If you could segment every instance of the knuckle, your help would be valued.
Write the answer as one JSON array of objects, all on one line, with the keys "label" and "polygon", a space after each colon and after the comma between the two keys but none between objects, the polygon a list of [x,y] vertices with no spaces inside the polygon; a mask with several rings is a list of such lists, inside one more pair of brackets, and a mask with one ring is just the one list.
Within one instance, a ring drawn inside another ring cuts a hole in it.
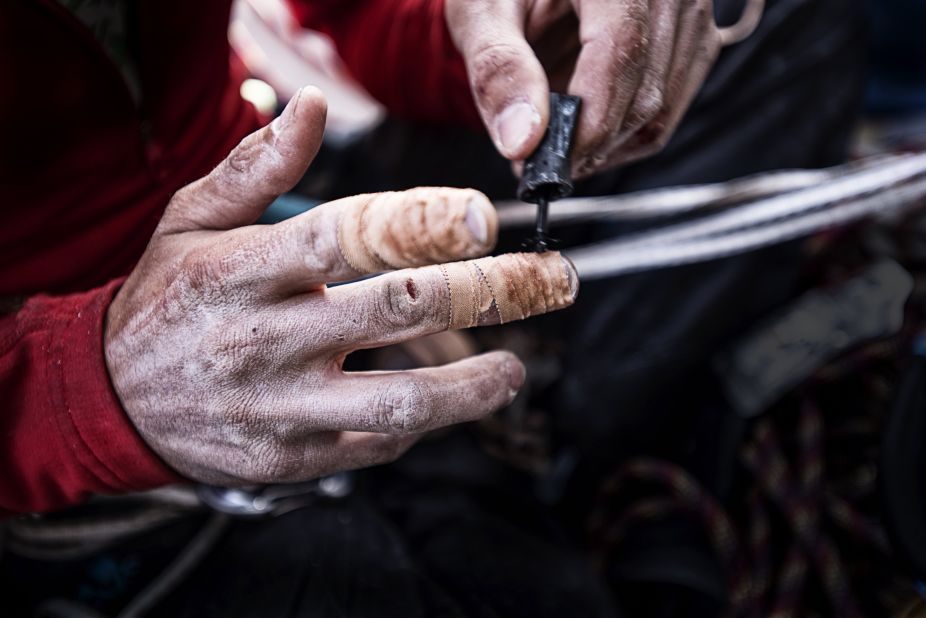
[{"label": "knuckle", "polygon": [[214,372],[226,385],[238,387],[234,391],[237,398],[234,409],[247,409],[256,408],[261,402],[260,392],[251,388],[242,388],[260,381],[274,371],[282,344],[280,339],[281,335],[276,329],[261,322],[242,321],[225,324],[211,330],[202,337],[199,350],[201,356],[210,359]]},{"label": "knuckle", "polygon": [[420,323],[427,318],[425,306],[421,296],[421,286],[409,275],[390,275],[383,277],[383,281],[373,295],[373,314],[372,318],[376,326],[380,326],[391,331],[401,330]]},{"label": "knuckle", "polygon": [[222,162],[223,172],[232,175],[247,175],[259,161],[267,145],[265,137],[266,131],[259,131],[248,136],[241,141]]},{"label": "knuckle", "polygon": [[330,229],[325,229],[318,224],[317,220],[311,220],[307,226],[292,231],[299,236],[293,244],[301,248],[304,258],[305,265],[310,274],[317,275],[328,275],[339,272],[344,262],[344,258]]},{"label": "knuckle", "polygon": [[592,35],[585,45],[599,45],[613,57],[616,57],[619,66],[642,68],[648,59],[650,38],[649,9],[645,2],[631,4],[627,7],[626,14],[622,19],[611,22],[603,23],[600,30]]},{"label": "knuckle", "polygon": [[429,427],[433,412],[433,406],[430,388],[424,380],[416,376],[407,376],[404,380],[398,381],[382,389],[376,397],[373,405],[374,421],[374,426],[383,428],[388,431],[396,433],[419,433]]},{"label": "knuckle", "polygon": [[215,258],[209,251],[202,249],[196,249],[186,254],[180,265],[183,283],[187,285],[190,289],[205,294],[222,287],[228,275],[228,264]]},{"label": "knuckle", "polygon": [[714,18],[713,4],[712,0],[695,0],[695,12],[698,19],[699,23],[705,23],[712,22]]},{"label": "knuckle", "polygon": [[219,304],[227,304],[235,302],[243,302],[245,298],[252,298],[259,292],[251,283],[259,279],[260,275],[270,258],[254,248],[247,245],[237,246],[232,242],[192,250],[186,254],[179,263],[179,282],[206,301],[214,301]]},{"label": "knuckle", "polygon": [[645,68],[648,59],[647,54],[647,39],[645,35],[635,35],[628,38],[626,43],[618,47],[615,53],[617,62],[617,66],[634,73],[641,71]]},{"label": "knuckle", "polygon": [[646,88],[639,98],[636,105],[636,113],[643,125],[655,119],[659,115],[663,108],[664,104],[664,94],[660,88],[656,87]]},{"label": "knuckle", "polygon": [[281,193],[289,189],[294,180],[288,166],[280,164],[283,155],[274,145],[273,133],[266,127],[243,139],[223,161],[217,170],[219,178],[233,189],[246,187],[258,179],[261,186],[272,192]]},{"label": "knuckle", "polygon": [[503,80],[507,80],[512,75],[520,72],[522,50],[517,46],[511,43],[500,42],[482,47],[475,52],[470,60],[470,72],[473,89],[479,99],[488,95],[492,86]]}]

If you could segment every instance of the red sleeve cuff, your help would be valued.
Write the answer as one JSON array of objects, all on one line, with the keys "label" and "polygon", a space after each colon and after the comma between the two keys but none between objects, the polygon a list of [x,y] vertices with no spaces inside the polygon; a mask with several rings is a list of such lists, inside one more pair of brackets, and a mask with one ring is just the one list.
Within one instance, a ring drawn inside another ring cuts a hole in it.
[{"label": "red sleeve cuff", "polygon": [[122,408],[109,377],[103,349],[103,336],[106,313],[110,303],[124,280],[120,278],[89,294],[72,297],[75,303],[53,344],[52,353],[56,360],[54,382],[60,385],[59,425],[65,438],[72,445],[75,458],[100,481],[99,491],[127,492],[148,489],[180,480],[179,476],[164,464],[142,439]]},{"label": "red sleeve cuff", "polygon": [[65,507],[96,493],[118,493],[143,490],[183,480],[146,445],[123,410],[110,382],[103,350],[104,323],[108,306],[123,280],[116,280],[94,291],[62,297],[33,297],[16,315],[0,320],[0,394],[12,404],[7,411],[0,411],[0,462],[6,472],[0,480],[0,510],[15,512],[42,511]]}]

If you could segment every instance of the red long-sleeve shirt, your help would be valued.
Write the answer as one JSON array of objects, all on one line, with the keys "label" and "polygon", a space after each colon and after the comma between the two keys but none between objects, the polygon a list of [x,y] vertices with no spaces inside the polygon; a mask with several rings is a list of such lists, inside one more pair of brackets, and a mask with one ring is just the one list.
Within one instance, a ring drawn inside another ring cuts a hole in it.
[{"label": "red long-sleeve shirt", "polygon": [[[121,281],[140,257],[172,193],[213,168],[244,135],[258,127],[258,115],[238,95],[243,72],[230,52],[226,36],[231,0],[138,0],[136,7],[138,69],[144,97],[137,106],[117,69],[91,33],[55,0],[35,0],[28,2],[0,2],[0,307],[21,306],[0,318],[0,514],[57,509],[78,502],[90,494],[140,490],[175,481],[179,478],[147,447],[120,406],[109,379],[103,356],[103,326],[107,308]],[[300,22],[332,35],[350,70],[378,98],[397,114],[432,122],[472,120],[476,117],[467,89],[465,71],[444,27],[442,0],[290,0]]]}]

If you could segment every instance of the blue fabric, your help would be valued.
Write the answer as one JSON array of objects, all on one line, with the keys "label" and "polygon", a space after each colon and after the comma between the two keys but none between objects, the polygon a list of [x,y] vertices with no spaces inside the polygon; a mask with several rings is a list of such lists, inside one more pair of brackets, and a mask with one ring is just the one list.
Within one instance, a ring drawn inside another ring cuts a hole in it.
[{"label": "blue fabric", "polygon": [[309,210],[320,204],[320,201],[304,197],[294,193],[288,193],[277,198],[267,209],[262,215],[257,223],[266,224],[276,223],[300,214]]}]

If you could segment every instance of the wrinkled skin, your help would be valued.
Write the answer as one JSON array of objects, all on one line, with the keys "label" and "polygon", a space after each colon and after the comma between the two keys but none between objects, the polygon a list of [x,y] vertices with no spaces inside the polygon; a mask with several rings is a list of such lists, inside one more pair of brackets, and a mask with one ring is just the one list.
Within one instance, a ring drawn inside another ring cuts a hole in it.
[{"label": "wrinkled skin", "polygon": [[[272,200],[300,180],[322,140],[326,106],[319,92],[306,88],[294,97],[280,119],[245,139],[211,174],[176,192],[145,253],[108,310],[104,344],[108,367],[116,393],[143,438],[172,468],[195,481],[230,484],[300,481],[335,472],[394,460],[427,430],[482,417],[509,403],[525,379],[523,364],[509,352],[494,352],[440,367],[398,372],[346,373],[342,361],[353,350],[399,342],[447,329],[451,303],[448,284],[438,266],[422,266],[330,288],[324,284],[353,279],[362,273],[346,261],[338,243],[339,213],[361,210],[350,205],[405,202],[404,207],[424,211],[435,204],[461,216],[437,220],[431,213],[404,255],[413,264],[428,264],[451,248],[455,260],[485,254],[494,243],[495,212],[483,195],[471,190],[419,189],[389,196],[359,196],[324,205],[294,219],[270,226],[251,225]],[[560,260],[567,291],[565,305],[575,297],[575,272],[566,260]],[[529,276],[541,257],[526,256],[527,269],[505,271],[514,279]],[[474,316],[474,323],[493,323],[492,315]],[[375,252],[379,239],[365,237]]]},{"label": "wrinkled skin", "polygon": [[548,122],[550,89],[582,97],[583,102],[573,151],[574,175],[582,177],[658,153],[668,141],[703,83],[721,48],[721,34],[714,22],[712,0],[446,0],[445,17],[454,42],[464,57],[477,107],[500,153],[516,163],[528,157],[540,142]]}]

